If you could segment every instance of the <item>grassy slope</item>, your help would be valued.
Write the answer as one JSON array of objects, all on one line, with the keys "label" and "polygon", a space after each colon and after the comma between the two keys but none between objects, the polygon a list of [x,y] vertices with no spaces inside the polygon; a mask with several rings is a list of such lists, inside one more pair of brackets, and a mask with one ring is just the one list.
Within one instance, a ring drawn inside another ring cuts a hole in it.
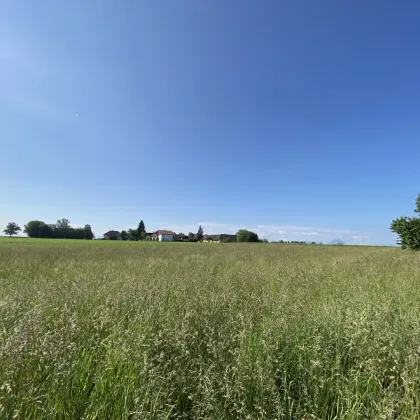
[{"label": "grassy slope", "polygon": [[1,238],[0,244],[0,417],[37,418],[251,418],[396,418],[419,418],[420,372],[420,255],[391,248],[380,248],[245,244],[148,244],[95,241],[35,240]]}]

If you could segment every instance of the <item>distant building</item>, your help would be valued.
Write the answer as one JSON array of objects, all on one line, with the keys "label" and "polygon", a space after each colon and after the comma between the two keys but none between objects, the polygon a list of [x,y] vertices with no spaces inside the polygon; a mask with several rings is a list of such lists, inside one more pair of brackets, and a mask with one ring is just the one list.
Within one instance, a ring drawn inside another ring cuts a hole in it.
[{"label": "distant building", "polygon": [[159,230],[156,232],[157,234],[160,242],[168,241],[173,241],[175,233],[173,231],[165,230]]},{"label": "distant building", "polygon": [[215,234],[213,235],[204,235],[203,240],[203,242],[222,243],[220,242],[236,242],[236,235],[228,234]]},{"label": "distant building", "polygon": [[174,240],[177,241],[189,241],[189,237],[183,233],[178,233],[180,234],[174,234]]},{"label": "distant building", "polygon": [[174,241],[174,236],[176,235],[173,231],[165,230],[158,230],[158,231],[151,233],[146,233],[146,240],[166,242],[169,241]]},{"label": "distant building", "polygon": [[120,239],[120,233],[121,232],[112,230],[103,234],[104,239],[109,240],[116,240]]}]

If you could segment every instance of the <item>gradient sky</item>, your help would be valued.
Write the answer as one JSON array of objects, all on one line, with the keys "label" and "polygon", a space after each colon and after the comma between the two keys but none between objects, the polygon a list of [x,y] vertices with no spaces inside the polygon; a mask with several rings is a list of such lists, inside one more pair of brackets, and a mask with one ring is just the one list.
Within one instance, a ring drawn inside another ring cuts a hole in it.
[{"label": "gradient sky", "polygon": [[76,226],[90,223],[97,237],[108,230],[135,227],[142,218],[148,230],[163,228],[187,232],[202,224],[206,233],[230,233],[241,227],[252,229],[271,240],[288,239],[327,241],[341,237],[346,243],[393,244],[396,238],[388,230],[392,218],[413,213],[415,197],[420,190],[420,3],[416,1],[366,1],[304,0],[224,1],[170,0],[120,1],[108,0],[38,1],[0,0],[0,148],[1,152],[0,227],[13,220],[23,226],[28,220],[39,219],[51,223],[65,216]]}]

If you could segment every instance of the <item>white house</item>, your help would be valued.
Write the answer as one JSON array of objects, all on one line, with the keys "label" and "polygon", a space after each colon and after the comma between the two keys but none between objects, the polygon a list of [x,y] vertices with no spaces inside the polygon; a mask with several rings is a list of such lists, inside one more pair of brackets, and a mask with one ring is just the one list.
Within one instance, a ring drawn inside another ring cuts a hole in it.
[{"label": "white house", "polygon": [[163,242],[166,241],[173,241],[175,233],[172,231],[162,230],[158,230],[156,233],[159,241]]}]

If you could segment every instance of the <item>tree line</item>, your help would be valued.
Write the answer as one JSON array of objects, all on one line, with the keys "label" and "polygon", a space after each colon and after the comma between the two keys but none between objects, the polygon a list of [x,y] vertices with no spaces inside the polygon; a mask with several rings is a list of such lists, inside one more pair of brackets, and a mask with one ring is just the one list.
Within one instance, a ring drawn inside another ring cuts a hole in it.
[{"label": "tree line", "polygon": [[[24,227],[23,232],[32,238],[76,239],[84,239],[91,240],[95,238],[90,225],[86,224],[83,228],[76,228],[72,227],[68,219],[64,218],[59,220],[54,224],[48,224],[39,220],[33,220],[28,222]],[[120,235],[120,239],[126,241],[143,241],[146,237],[146,229],[144,221],[142,219],[136,228],[121,231]],[[261,240],[256,233],[245,229],[240,229],[236,235],[236,242],[269,242],[265,239]],[[22,231],[19,225],[14,222],[9,222],[3,232],[10,237],[17,234]],[[204,236],[204,232],[201,224],[198,229],[197,233],[190,232],[188,236],[190,242],[201,242]]]},{"label": "tree line", "polygon": [[[54,224],[48,224],[42,221],[38,220],[29,221],[24,227],[23,232],[32,238],[81,239],[91,240],[95,238],[90,225],[86,224],[83,228],[75,228],[70,225],[70,221],[64,218],[59,220]],[[6,228],[3,232],[11,237],[13,235],[17,235],[22,229],[14,222],[9,222]]]}]

